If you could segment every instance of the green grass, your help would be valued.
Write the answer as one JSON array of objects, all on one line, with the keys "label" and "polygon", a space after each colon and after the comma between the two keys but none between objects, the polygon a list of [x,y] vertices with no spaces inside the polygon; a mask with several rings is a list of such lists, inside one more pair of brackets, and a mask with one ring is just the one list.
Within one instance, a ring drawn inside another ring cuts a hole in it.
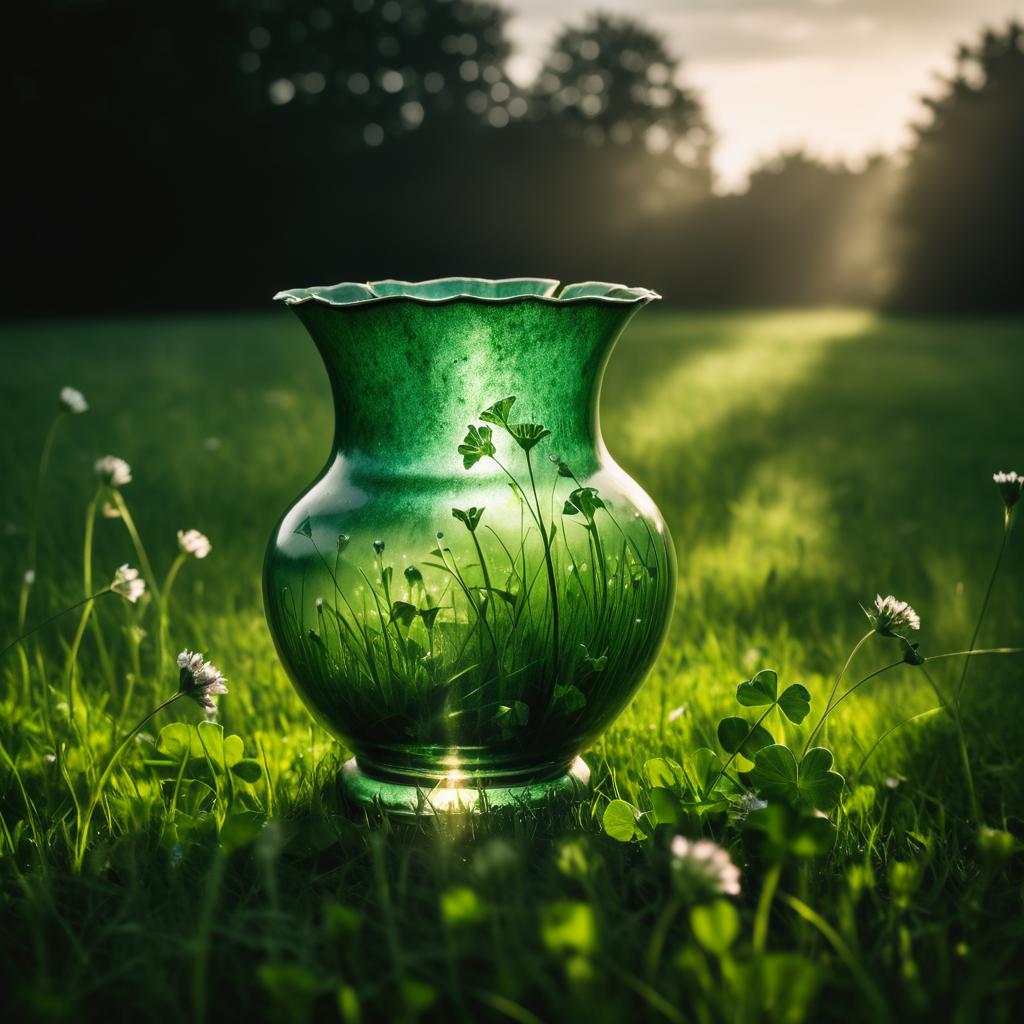
[{"label": "green grass", "polygon": [[[1003,512],[990,473],[1024,467],[1021,322],[881,319],[860,311],[687,316],[648,311],[628,331],[610,365],[602,403],[608,447],[662,507],[676,541],[680,570],[675,619],[661,658],[639,697],[587,758],[596,775],[593,799],[571,809],[396,826],[346,815],[336,778],[346,752],[312,724],[276,662],[259,603],[263,545],[277,516],[320,467],[332,430],[328,386],[311,344],[287,315],[37,324],[0,328],[0,550],[2,635],[14,637],[38,454],[61,384],[82,388],[93,409],[62,424],[43,498],[30,623],[81,598],[84,509],[95,493],[92,460],[111,451],[132,463],[135,480],[123,490],[160,580],[175,558],[175,530],[196,526],[212,538],[214,553],[181,569],[170,610],[169,643],[206,652],[230,677],[219,720],[261,767],[254,784],[184,756],[171,729],[160,751],[145,738],[130,746],[95,813],[80,874],[72,870],[76,815],[63,765],[79,800],[123,731],[177,688],[176,672],[155,673],[156,615],[110,596],[99,601],[78,655],[79,743],[65,709],[65,664],[78,620],[73,612],[0,661],[0,739],[11,760],[0,759],[1,998],[15,1019],[249,1019],[704,1021],[899,1019],[1005,1020],[1024,1002],[1021,840],[1024,836],[1022,658],[980,657],[972,662],[964,708],[969,746],[984,824],[1013,833],[1018,845],[1004,861],[977,840],[950,718],[937,712],[898,729],[858,768],[873,742],[893,725],[936,704],[919,670],[906,666],[871,681],[830,719],[826,738],[848,783],[831,854],[784,864],[772,905],[762,904],[763,946],[754,931],[768,860],[748,839],[712,815],[703,828],[730,846],[742,873],[738,934],[728,950],[717,948],[731,921],[719,904],[693,915],[673,903],[668,826],[644,843],[620,844],[601,833],[601,815],[610,797],[640,800],[643,761],[715,746],[716,721],[736,712],[735,685],[766,665],[808,687],[819,710],[837,670],[867,625],[857,605],[892,591],[920,611],[925,654],[967,646],[999,542]],[[979,645],[1024,642],[1021,535],[1012,536]],[[121,521],[98,519],[94,559],[99,582],[135,554]],[[855,679],[891,659],[894,641],[873,640],[855,662]],[[179,701],[146,729],[202,717]],[[933,667],[941,685],[956,683],[958,661]],[[801,744],[815,715],[787,736]]]}]

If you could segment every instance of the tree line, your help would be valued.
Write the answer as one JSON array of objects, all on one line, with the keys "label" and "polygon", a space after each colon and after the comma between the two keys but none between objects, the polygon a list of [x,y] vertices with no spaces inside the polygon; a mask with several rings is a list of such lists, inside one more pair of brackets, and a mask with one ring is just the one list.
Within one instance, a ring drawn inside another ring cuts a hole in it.
[{"label": "tree line", "polygon": [[754,170],[745,192],[721,196],[712,191],[714,132],[695,93],[680,85],[680,62],[658,34],[634,19],[595,14],[560,32],[533,81],[524,87],[509,77],[505,11],[473,0],[42,0],[4,13],[10,183],[2,201],[15,270],[4,297],[8,314],[36,314],[259,306],[279,287],[384,277],[545,275],[565,280],[595,278],[649,285],[680,305],[882,304],[914,309],[1009,310],[1024,306],[1017,280],[1021,261],[1024,80],[1022,29],[1015,22],[960,49],[956,72],[926,104],[906,159],[878,156],[858,171],[788,151]]}]

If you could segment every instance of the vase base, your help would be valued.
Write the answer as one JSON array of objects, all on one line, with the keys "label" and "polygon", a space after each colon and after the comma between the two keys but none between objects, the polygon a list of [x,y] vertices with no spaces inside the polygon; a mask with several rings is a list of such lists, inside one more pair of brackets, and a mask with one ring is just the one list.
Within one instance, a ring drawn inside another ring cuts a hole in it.
[{"label": "vase base", "polygon": [[410,781],[401,783],[379,779],[364,771],[353,756],[342,768],[342,782],[349,798],[359,805],[373,806],[394,817],[413,817],[442,813],[480,813],[487,809],[512,806],[535,807],[555,801],[571,800],[581,795],[590,784],[590,768],[577,756],[564,773],[541,781],[529,781],[510,786],[493,786],[474,788],[472,776],[454,780],[450,775],[437,780]]}]

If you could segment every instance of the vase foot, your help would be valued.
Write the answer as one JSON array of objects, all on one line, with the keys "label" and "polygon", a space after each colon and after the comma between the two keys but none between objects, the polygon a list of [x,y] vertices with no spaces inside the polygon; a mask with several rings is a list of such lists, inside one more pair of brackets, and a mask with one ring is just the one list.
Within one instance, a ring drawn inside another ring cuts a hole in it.
[{"label": "vase foot", "polygon": [[439,813],[479,813],[490,808],[517,806],[535,806],[578,797],[586,790],[590,780],[590,768],[577,756],[564,773],[541,781],[527,781],[519,784],[474,788],[472,775],[456,779],[456,773],[433,780],[398,782],[381,779],[365,771],[354,757],[345,763],[342,772],[342,783],[350,799],[361,805],[374,806],[395,817],[414,817]]}]

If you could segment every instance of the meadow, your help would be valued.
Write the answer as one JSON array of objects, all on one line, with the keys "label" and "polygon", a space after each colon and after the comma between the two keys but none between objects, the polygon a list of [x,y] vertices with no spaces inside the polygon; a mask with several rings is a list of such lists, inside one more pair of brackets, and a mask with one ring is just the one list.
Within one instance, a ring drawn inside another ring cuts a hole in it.
[{"label": "meadow", "polygon": [[[688,314],[653,309],[640,314],[612,355],[601,406],[608,448],[662,508],[675,541],[680,569],[673,625],[657,665],[636,700],[586,758],[594,774],[591,794],[571,807],[395,824],[347,809],[337,779],[347,752],[311,721],[277,662],[261,609],[260,564],[275,519],[321,467],[333,427],[328,384],[312,344],[289,313],[24,323],[0,326],[0,647],[16,637],[22,593],[29,627],[105,585],[121,563],[140,564],[126,517],[106,514],[93,463],[109,453],[129,462],[133,479],[119,489],[167,604],[163,624],[154,601],[101,596],[87,621],[80,607],[45,627],[0,659],[0,989],[8,1020],[157,1019],[608,1021],[1011,1020],[1024,1002],[1023,656],[980,654],[971,659],[958,721],[936,696],[956,693],[965,659],[903,664],[900,641],[874,634],[856,654],[850,682],[897,662],[841,703],[820,733],[845,781],[829,817],[774,818],[759,831],[722,806],[657,824],[649,759],[685,764],[700,747],[719,751],[718,720],[737,713],[736,686],[766,668],[810,691],[812,712],[798,725],[773,710],[767,725],[802,748],[878,594],[905,598],[921,616],[920,655],[928,657],[969,647],[1003,535],[1005,507],[991,474],[1024,468],[1021,321],[891,318],[859,310]],[[101,770],[127,729],[178,690],[178,670],[160,650],[204,652],[228,677],[214,727],[185,699],[145,724],[97,791]],[[1008,540],[976,647],[1024,645],[1020,529]],[[705,894],[687,884],[671,845],[678,833],[723,844],[740,871],[738,896]],[[35,583],[26,589],[40,452],[65,384],[83,391],[90,410],[60,419],[39,501]],[[211,538],[209,557],[181,559],[170,595],[165,580],[178,554],[176,532],[192,527]],[[604,815],[614,799],[643,813],[630,842],[606,834]],[[92,501],[91,574],[82,566]]]}]

